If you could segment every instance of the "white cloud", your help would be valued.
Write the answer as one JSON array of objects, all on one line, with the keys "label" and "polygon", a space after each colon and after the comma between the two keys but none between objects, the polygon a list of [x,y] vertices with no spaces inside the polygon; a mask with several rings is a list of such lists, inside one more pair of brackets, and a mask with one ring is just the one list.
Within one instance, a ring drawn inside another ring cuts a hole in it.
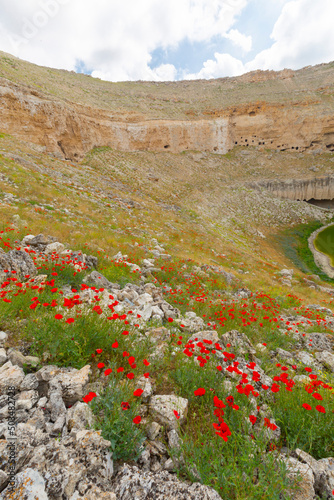
[{"label": "white cloud", "polygon": [[205,62],[202,69],[198,73],[194,74],[185,73],[183,77],[186,79],[205,79],[218,78],[224,76],[234,76],[241,75],[244,71],[244,66],[242,62],[228,54],[214,53],[215,60],[210,59]]},{"label": "white cloud", "polygon": [[171,0],[164,2],[157,0],[100,0],[93,2],[89,0],[30,0],[26,2],[19,0],[0,0],[0,7],[2,26],[0,33],[0,49],[38,64],[73,70],[78,61],[83,61],[86,67],[94,70],[94,75],[113,80],[126,80],[176,78],[176,70],[171,64],[161,65],[153,70],[149,67],[152,51],[158,48],[177,47],[180,42],[187,39],[191,42],[209,42],[213,36],[219,36],[227,33],[232,27],[236,19],[249,0]]},{"label": "white cloud", "polygon": [[281,13],[272,31],[272,45],[258,53],[248,64],[228,54],[216,52],[213,57],[203,63],[202,69],[197,73],[178,72],[173,64],[159,64],[154,68],[150,68],[152,52],[157,49],[177,48],[182,41],[210,44],[214,37],[227,37],[246,54],[252,49],[252,37],[244,35],[235,26],[236,20],[246,5],[255,9],[255,14],[261,18],[261,9],[255,0],[169,0],[165,2],[158,0],[63,0],[0,0],[0,49],[37,64],[73,70],[80,61],[98,77],[115,81],[124,80],[174,80],[180,75],[184,78],[210,78],[233,76],[257,69],[282,69],[286,67],[295,68],[334,60],[334,0],[268,0],[281,4]]},{"label": "white cloud", "polygon": [[241,33],[237,30],[235,29],[231,29],[224,37],[230,40],[236,45],[240,47],[245,53],[250,51],[252,48],[252,39],[251,35],[247,36]]},{"label": "white cloud", "polygon": [[272,47],[261,52],[250,63],[246,64],[246,70],[265,69],[273,69],[278,70],[286,67],[294,69],[309,65],[332,61],[334,58],[334,30],[333,26],[334,12],[334,4],[333,0],[294,0],[285,4],[279,17],[274,27],[271,37],[274,41]]},{"label": "white cloud", "polygon": [[[269,69],[278,70],[286,68],[297,69],[305,66],[334,61],[334,31],[333,27],[334,11],[334,0],[290,0],[283,5],[281,13],[273,29],[271,36],[273,43],[271,47],[260,52],[249,62],[245,64],[240,60],[232,57],[228,54],[216,53],[214,61],[210,59],[204,62],[202,69],[198,73],[185,75],[188,79],[205,78],[205,79],[239,75],[251,71],[260,69],[265,70]],[[240,41],[244,35],[240,34],[235,30],[231,30],[225,37],[232,33],[232,37]]]}]

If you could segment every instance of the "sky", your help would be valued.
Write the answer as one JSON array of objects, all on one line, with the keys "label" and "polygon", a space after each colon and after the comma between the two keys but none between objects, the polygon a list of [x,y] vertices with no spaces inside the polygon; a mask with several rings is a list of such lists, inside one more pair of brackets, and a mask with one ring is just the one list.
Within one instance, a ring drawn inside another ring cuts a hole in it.
[{"label": "sky", "polygon": [[0,0],[0,50],[39,65],[85,73],[108,81],[168,81],[192,79],[206,79],[235,76],[254,70],[280,70],[286,68],[297,69],[310,65],[334,61],[334,0],[87,0]]}]

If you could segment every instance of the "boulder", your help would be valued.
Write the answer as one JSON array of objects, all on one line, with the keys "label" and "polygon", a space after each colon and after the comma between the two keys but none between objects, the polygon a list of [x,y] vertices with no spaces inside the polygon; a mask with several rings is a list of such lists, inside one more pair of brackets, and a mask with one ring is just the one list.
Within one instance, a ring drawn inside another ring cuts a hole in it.
[{"label": "boulder", "polygon": [[23,280],[27,274],[32,277],[37,275],[37,270],[32,259],[29,254],[24,251],[16,250],[10,250],[9,252],[0,254],[0,282],[5,281],[9,273],[3,271],[15,271],[15,275],[18,279]]},{"label": "boulder", "polygon": [[21,472],[16,475],[16,484],[12,492],[10,488],[10,484],[0,495],[0,500],[37,500],[48,500],[48,496],[45,489],[45,482],[41,474],[32,468],[28,468]]},{"label": "boulder", "polygon": [[151,499],[158,500],[174,500],[178,499],[187,500],[221,500],[221,498],[215,490],[207,486],[197,483],[190,484],[179,480],[176,476],[171,474],[166,471],[155,472],[157,473],[147,471],[143,474],[141,470],[136,467],[125,464],[120,470],[112,483],[112,488],[115,493],[118,500],[147,500]]},{"label": "boulder", "polygon": [[[188,400],[174,395],[158,395],[151,397],[149,403],[149,412],[153,419],[159,423],[167,427],[168,430],[177,429],[179,425],[183,424],[186,420],[188,409]],[[174,409],[181,416],[178,420],[174,413]]]}]

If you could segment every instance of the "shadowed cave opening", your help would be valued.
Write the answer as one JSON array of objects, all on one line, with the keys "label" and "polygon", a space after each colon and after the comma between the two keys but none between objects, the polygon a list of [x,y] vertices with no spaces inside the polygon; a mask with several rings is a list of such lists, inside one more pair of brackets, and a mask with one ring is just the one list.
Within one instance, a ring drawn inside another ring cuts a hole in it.
[{"label": "shadowed cave opening", "polygon": [[314,205],[321,208],[332,209],[333,211],[334,207],[334,199],[315,199],[313,198],[309,200],[303,200],[310,204]]}]

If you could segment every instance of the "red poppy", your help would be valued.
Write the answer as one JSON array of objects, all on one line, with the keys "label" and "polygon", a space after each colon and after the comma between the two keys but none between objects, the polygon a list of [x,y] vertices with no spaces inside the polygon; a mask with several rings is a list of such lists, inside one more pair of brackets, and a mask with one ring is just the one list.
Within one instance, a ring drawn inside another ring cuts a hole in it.
[{"label": "red poppy", "polygon": [[141,421],[141,416],[137,416],[133,419],[133,423],[135,424],[139,424]]},{"label": "red poppy", "polygon": [[89,394],[83,397],[83,401],[86,403],[90,402],[94,397],[98,397],[97,396],[95,392],[89,392]]},{"label": "red poppy", "polygon": [[104,375],[107,376],[111,373],[112,373],[112,369],[110,368],[109,368],[105,370]]},{"label": "red poppy", "polygon": [[121,406],[122,410],[128,410],[130,408],[130,404],[127,402],[121,402]]},{"label": "red poppy", "polygon": [[321,400],[323,400],[323,397],[318,393],[314,393],[312,396],[316,399],[320,401]]},{"label": "red poppy", "polygon": [[145,359],[144,358],[143,362],[145,366],[149,366],[151,364]]},{"label": "red poppy", "polygon": [[275,393],[279,392],[280,388],[281,387],[277,384],[273,383],[271,387],[271,391]]},{"label": "red poppy", "polygon": [[133,392],[133,395],[138,397],[142,395],[143,391],[143,390],[139,388],[137,389]]},{"label": "red poppy", "polygon": [[100,369],[104,368],[105,364],[101,362],[99,363],[98,363],[97,367]]},{"label": "red poppy", "polygon": [[303,408],[307,410],[311,410],[312,408],[309,404],[305,403],[302,405]]},{"label": "red poppy", "polygon": [[120,373],[124,371],[124,368],[123,367],[119,367],[117,370],[117,373]]},{"label": "red poppy", "polygon": [[62,319],[63,317],[64,316],[60,314],[56,314],[55,317],[55,319]]},{"label": "red poppy", "polygon": [[252,424],[253,425],[254,425],[257,419],[257,417],[253,415],[251,415],[250,414],[249,419]]},{"label": "red poppy", "polygon": [[112,348],[117,348],[118,347],[118,343],[117,340],[112,344]]},{"label": "red poppy", "polygon": [[99,355],[100,354],[104,351],[101,349],[96,349],[96,351]]},{"label": "red poppy", "polygon": [[126,375],[128,379],[132,380],[134,378],[134,374],[133,373],[129,373]]},{"label": "red poppy", "polygon": [[129,331],[125,330],[122,332],[122,335],[128,335],[129,333]]},{"label": "red poppy", "polygon": [[203,388],[198,388],[198,389],[194,391],[194,395],[197,396],[203,396],[205,394],[206,390]]},{"label": "red poppy", "polygon": [[144,377],[147,378],[149,378],[149,373],[147,372],[148,373],[144,373]]},{"label": "red poppy", "polygon": [[175,410],[173,410],[174,414],[177,419],[181,418],[180,417],[179,413]]},{"label": "red poppy", "polygon": [[320,405],[317,405],[316,408],[317,411],[322,413],[326,413],[326,411],[324,407]]},{"label": "red poppy", "polygon": [[69,324],[74,323],[75,319],[74,321],[74,318],[69,318],[66,320],[66,324],[67,322]]}]

